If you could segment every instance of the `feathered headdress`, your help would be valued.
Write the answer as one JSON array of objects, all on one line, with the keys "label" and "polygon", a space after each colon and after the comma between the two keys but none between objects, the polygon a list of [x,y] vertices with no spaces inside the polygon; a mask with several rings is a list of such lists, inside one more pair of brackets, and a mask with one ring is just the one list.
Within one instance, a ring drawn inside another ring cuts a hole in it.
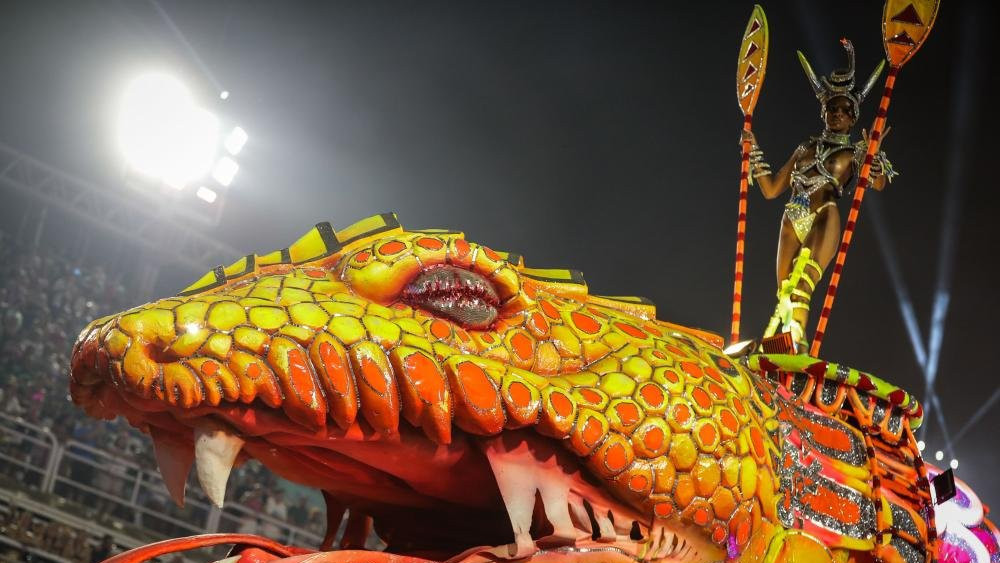
[{"label": "feathered headdress", "polygon": [[817,98],[821,104],[821,116],[825,119],[827,102],[836,97],[845,97],[852,102],[855,117],[857,116],[862,101],[871,90],[884,67],[886,61],[882,60],[861,88],[855,90],[855,55],[852,43],[845,38],[840,40],[847,52],[848,58],[848,68],[832,71],[829,76],[818,78],[802,51],[797,51],[800,62]]}]

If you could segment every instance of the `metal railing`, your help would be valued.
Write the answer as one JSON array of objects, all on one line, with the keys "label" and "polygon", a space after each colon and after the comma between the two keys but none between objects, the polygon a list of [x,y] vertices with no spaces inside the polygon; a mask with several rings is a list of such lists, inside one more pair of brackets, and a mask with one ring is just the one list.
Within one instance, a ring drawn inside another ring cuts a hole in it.
[{"label": "metal railing", "polygon": [[184,507],[174,505],[157,468],[144,467],[121,456],[74,440],[61,444],[50,431],[19,418],[0,414],[0,476],[7,477],[13,488],[54,495],[82,507],[92,516],[109,517],[136,527],[155,537],[164,538],[207,533],[241,531],[268,535],[283,543],[317,548],[323,540],[321,536],[269,515],[231,501],[222,510],[211,504],[197,486],[189,487]]},{"label": "metal railing", "polygon": [[31,424],[18,417],[13,417],[0,413],[0,474],[14,479],[26,489],[43,491],[48,490],[53,472],[55,457],[59,445],[55,437],[48,429]]}]

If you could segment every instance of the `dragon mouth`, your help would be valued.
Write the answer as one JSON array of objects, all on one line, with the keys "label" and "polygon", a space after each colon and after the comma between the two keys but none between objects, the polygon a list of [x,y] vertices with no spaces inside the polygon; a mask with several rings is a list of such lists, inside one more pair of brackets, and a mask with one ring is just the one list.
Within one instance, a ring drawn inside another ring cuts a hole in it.
[{"label": "dragon mouth", "polygon": [[[373,518],[375,530],[387,544],[387,552],[447,563],[482,563],[508,560],[540,562],[703,563],[722,560],[726,556],[699,531],[676,521],[652,523],[649,517],[611,497],[564,447],[530,430],[508,431],[490,439],[456,431],[449,445],[434,444],[418,430],[402,425],[397,436],[388,440],[360,422],[345,430],[334,428],[312,431],[287,419],[280,411],[259,405],[225,404],[178,410],[163,403],[116,391],[109,383],[88,384],[86,393],[75,392],[76,399],[91,415],[109,419],[119,414],[153,438],[156,457],[166,486],[177,504],[183,504],[188,473],[193,467],[206,497],[221,507],[232,467],[252,458],[286,479],[324,491],[328,512],[345,507]],[[332,498],[341,506],[329,506]]]},{"label": "dragon mouth", "polygon": [[[612,497],[607,484],[587,470],[571,449],[529,427],[482,436],[450,426],[450,440],[434,440],[420,428],[400,419],[397,431],[386,434],[361,415],[347,426],[295,416],[287,404],[273,405],[261,394],[249,403],[226,398],[224,389],[202,388],[219,393],[219,401],[186,401],[176,388],[160,389],[161,393],[137,393],[123,378],[160,369],[173,360],[158,342],[138,340],[121,363],[112,362],[99,334],[108,328],[102,318],[86,329],[74,348],[70,382],[72,400],[94,418],[111,419],[120,416],[153,438],[155,455],[167,489],[177,504],[183,505],[187,478],[193,467],[208,499],[221,508],[233,465],[254,458],[283,478],[323,491],[328,504],[328,527],[335,532],[344,509],[371,519],[388,552],[447,563],[474,563],[505,560],[667,563],[704,563],[725,559],[725,552],[711,542],[702,529],[684,524],[678,519],[653,519],[648,509]],[[432,291],[414,293],[414,299],[437,295]],[[363,545],[364,538],[354,538],[347,546]]]}]

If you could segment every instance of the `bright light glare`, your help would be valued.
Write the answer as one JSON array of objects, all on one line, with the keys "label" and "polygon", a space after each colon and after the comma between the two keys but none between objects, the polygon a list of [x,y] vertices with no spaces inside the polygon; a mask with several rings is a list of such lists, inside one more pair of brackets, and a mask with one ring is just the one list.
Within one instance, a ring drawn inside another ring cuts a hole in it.
[{"label": "bright light glare", "polygon": [[202,186],[204,187],[199,187],[196,193],[197,197],[209,203],[214,203],[217,198],[217,193],[209,188]]},{"label": "bright light glare", "polygon": [[222,90],[224,91],[220,92],[220,98],[223,100],[229,99],[228,98],[230,94],[228,90]]},{"label": "bright light glare", "polygon": [[224,156],[218,160],[212,172],[212,177],[223,186],[229,186],[233,180],[239,168],[238,164],[231,158]]},{"label": "bright light glare", "polygon": [[190,322],[185,325],[185,329],[187,333],[193,335],[199,332],[201,328],[199,324],[194,322]]},{"label": "bright light glare", "polygon": [[189,91],[178,80],[163,74],[147,74],[139,77],[130,84],[123,98],[118,127],[119,144],[129,164],[138,172],[161,180],[174,187],[181,187],[205,174],[211,166],[218,138],[218,119],[209,112],[196,106]]},{"label": "bright light glare", "polygon": [[922,452],[925,449],[926,445],[924,441],[922,440],[921,440],[917,442],[917,444],[918,450]]},{"label": "bright light glare", "polygon": [[238,126],[229,133],[224,141],[224,146],[228,152],[234,156],[238,154],[248,140],[248,135],[244,129]]},{"label": "bright light glare", "polygon": [[950,462],[950,467],[953,469],[957,469],[958,465],[958,460],[956,459],[952,459]]},{"label": "bright light glare", "polygon": [[935,453],[935,458],[937,461],[941,461],[944,457],[944,453],[940,450]]}]

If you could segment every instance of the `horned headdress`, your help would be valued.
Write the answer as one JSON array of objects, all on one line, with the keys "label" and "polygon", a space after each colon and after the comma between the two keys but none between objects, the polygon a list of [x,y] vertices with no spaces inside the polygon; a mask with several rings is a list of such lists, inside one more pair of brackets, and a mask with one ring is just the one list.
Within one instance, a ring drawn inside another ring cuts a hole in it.
[{"label": "horned headdress", "polygon": [[846,39],[841,39],[842,44],[847,52],[848,58],[848,67],[844,69],[838,69],[831,72],[829,76],[818,78],[802,51],[797,51],[798,57],[805,73],[821,106],[821,117],[825,118],[827,102],[836,97],[844,97],[852,102],[855,117],[857,117],[861,102],[870,91],[884,68],[885,60],[881,61],[861,88],[855,90],[855,55],[852,43]]}]

